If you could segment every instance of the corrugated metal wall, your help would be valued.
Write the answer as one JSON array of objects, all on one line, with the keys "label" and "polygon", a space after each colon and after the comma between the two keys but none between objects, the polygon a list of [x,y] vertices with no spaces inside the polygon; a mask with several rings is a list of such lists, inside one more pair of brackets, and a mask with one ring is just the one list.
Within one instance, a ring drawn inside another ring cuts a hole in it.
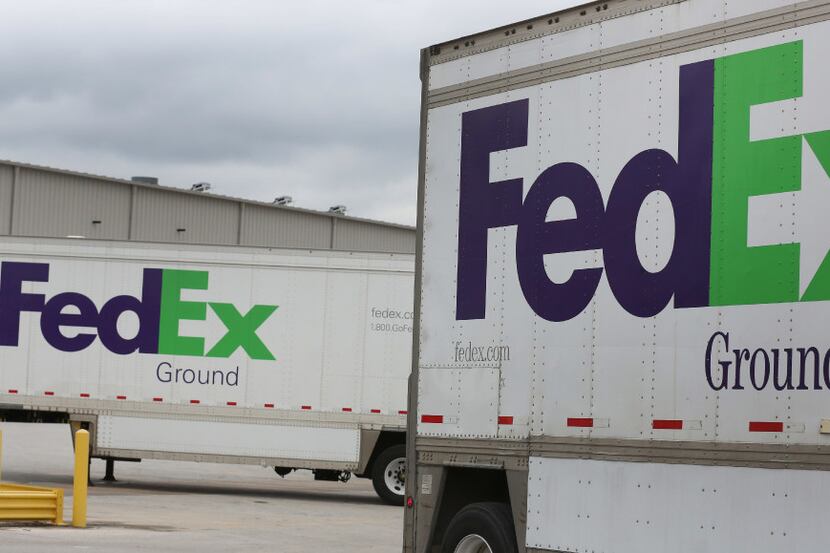
[{"label": "corrugated metal wall", "polygon": [[202,244],[234,244],[238,243],[239,211],[238,203],[229,201],[218,201],[206,196],[183,194],[161,188],[136,187],[135,206],[133,214],[133,239],[149,241],[197,243]]},{"label": "corrugated metal wall", "polygon": [[274,206],[208,194],[200,194],[173,188],[161,187],[9,162],[0,162],[0,234],[59,237],[78,236],[89,238],[181,243],[254,246],[410,253],[415,251],[415,230],[409,227],[306,210]]},{"label": "corrugated metal wall", "polygon": [[14,234],[28,236],[63,236],[74,235],[102,239],[117,239],[127,235],[129,220],[129,208],[130,188],[122,186],[113,186],[108,183],[40,170],[20,169],[14,194]]},{"label": "corrugated metal wall", "polygon": [[265,206],[245,205],[244,210],[242,233],[242,243],[247,245],[268,246],[272,244],[275,236],[280,237],[280,242],[286,247],[292,247],[316,249],[329,249],[331,245],[331,239],[332,217],[309,217],[305,214],[284,210],[277,210]]},{"label": "corrugated metal wall", "polygon": [[12,183],[14,176],[14,168],[7,166],[0,166],[0,235],[11,234],[11,215],[12,193]]},{"label": "corrugated metal wall", "polygon": [[397,228],[387,228],[384,232],[380,232],[370,223],[340,218],[335,222],[334,249],[350,250],[357,249],[374,251],[393,252],[405,251],[409,247],[414,247],[413,232],[407,229]]}]

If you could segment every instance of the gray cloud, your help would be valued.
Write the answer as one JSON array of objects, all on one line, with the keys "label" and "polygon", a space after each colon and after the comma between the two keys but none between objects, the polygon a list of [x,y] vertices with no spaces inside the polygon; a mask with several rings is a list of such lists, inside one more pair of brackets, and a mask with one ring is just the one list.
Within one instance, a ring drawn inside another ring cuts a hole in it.
[{"label": "gray cloud", "polygon": [[452,1],[355,0],[351,2],[238,0],[78,0],[74,1],[32,0],[8,6],[0,23],[0,157],[119,177],[141,174],[158,175],[164,185],[181,186],[207,179],[218,193],[263,200],[290,193],[301,206],[321,209],[344,202],[354,215],[414,224],[419,95],[418,67],[420,47],[579,3],[567,0],[529,0],[519,3],[494,3],[485,7],[473,0]]}]

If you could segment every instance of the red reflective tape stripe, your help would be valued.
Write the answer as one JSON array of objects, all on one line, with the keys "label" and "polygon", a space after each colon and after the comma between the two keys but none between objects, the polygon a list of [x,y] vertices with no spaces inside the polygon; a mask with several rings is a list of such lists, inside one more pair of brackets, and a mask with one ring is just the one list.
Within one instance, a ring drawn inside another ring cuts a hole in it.
[{"label": "red reflective tape stripe", "polygon": [[424,423],[442,424],[444,419],[443,415],[421,415],[421,422]]},{"label": "red reflective tape stripe", "polygon": [[514,421],[514,417],[512,416],[499,416],[498,419],[498,425],[512,425]]},{"label": "red reflective tape stripe", "polygon": [[8,392],[10,394],[18,394],[18,390],[16,389],[9,389]]},{"label": "red reflective tape stripe", "polygon": [[233,401],[229,401],[225,404],[229,406],[236,406],[237,404],[237,402]]},{"label": "red reflective tape stripe", "polygon": [[308,405],[304,405],[300,407],[302,408],[300,409],[305,410],[312,410],[312,406]]},{"label": "red reflective tape stripe", "polygon": [[343,407],[342,410],[344,412],[352,412],[352,408],[348,407]]},{"label": "red reflective tape stripe", "polygon": [[121,395],[117,396],[116,395],[116,399],[121,400],[126,400],[127,398],[127,396]]},{"label": "red reflective tape stripe", "polygon": [[369,411],[373,414],[380,414],[381,412],[381,410],[379,409],[372,409]]},{"label": "red reflective tape stripe", "polygon": [[163,400],[163,398],[161,397],[154,397],[153,400],[155,402],[162,402]]},{"label": "red reflective tape stripe", "polygon": [[594,418],[567,418],[567,426],[572,427],[588,428],[593,427],[594,423]]},{"label": "red reflective tape stripe", "polygon": [[749,421],[749,432],[784,432],[784,423],[776,421]]},{"label": "red reflective tape stripe", "polygon": [[408,413],[408,411],[406,410],[399,410],[398,413],[400,415],[407,415]]},{"label": "red reflective tape stripe", "polygon": [[193,399],[189,401],[191,402],[189,403],[194,404],[200,404],[200,400],[196,399]]},{"label": "red reflective tape stripe", "polygon": [[272,403],[267,403],[263,405],[265,406],[263,407],[268,408],[274,408],[274,404]]},{"label": "red reflective tape stripe", "polygon": [[683,427],[683,420],[669,419],[655,419],[652,423],[652,428],[656,430],[681,430]]},{"label": "red reflective tape stripe", "polygon": [[83,398],[89,398],[90,396],[90,394],[88,393],[80,393],[80,397]]},{"label": "red reflective tape stripe", "polygon": [[54,396],[54,392],[52,391],[46,391],[45,390],[44,395],[49,396]]}]

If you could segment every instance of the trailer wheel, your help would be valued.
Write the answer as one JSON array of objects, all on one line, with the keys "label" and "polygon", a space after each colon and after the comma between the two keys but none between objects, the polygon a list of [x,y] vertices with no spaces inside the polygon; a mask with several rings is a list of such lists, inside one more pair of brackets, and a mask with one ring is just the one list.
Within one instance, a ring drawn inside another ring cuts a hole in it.
[{"label": "trailer wheel", "polygon": [[392,505],[402,506],[404,502],[406,470],[406,454],[405,445],[399,444],[389,447],[381,452],[375,460],[372,469],[372,479],[374,488],[379,497],[385,502]]},{"label": "trailer wheel", "polygon": [[511,511],[507,504],[495,502],[483,502],[468,505],[458,512],[450,522],[444,538],[442,553],[517,553],[517,547],[515,539],[515,531]]}]

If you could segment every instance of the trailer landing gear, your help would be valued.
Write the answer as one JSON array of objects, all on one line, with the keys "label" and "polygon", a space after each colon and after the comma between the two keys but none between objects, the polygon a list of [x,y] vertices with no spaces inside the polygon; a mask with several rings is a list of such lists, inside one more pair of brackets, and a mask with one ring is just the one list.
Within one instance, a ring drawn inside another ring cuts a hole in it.
[{"label": "trailer landing gear", "polygon": [[107,458],[105,461],[105,475],[102,481],[105,482],[117,482],[117,481],[114,475],[114,466],[115,460],[111,458]]},{"label": "trailer landing gear", "polygon": [[96,457],[105,461],[105,476],[99,482],[112,483],[117,483],[114,472],[115,461],[128,462],[141,462],[141,459],[114,457]]}]

